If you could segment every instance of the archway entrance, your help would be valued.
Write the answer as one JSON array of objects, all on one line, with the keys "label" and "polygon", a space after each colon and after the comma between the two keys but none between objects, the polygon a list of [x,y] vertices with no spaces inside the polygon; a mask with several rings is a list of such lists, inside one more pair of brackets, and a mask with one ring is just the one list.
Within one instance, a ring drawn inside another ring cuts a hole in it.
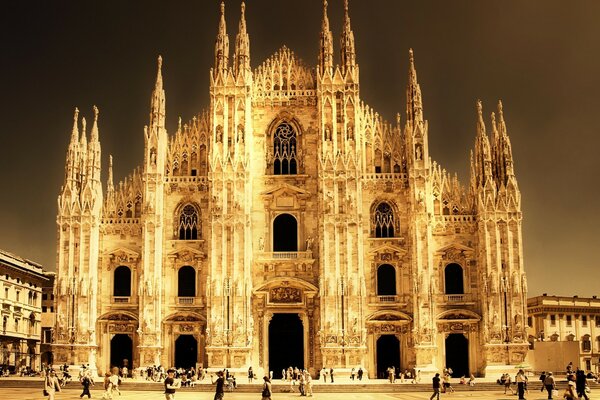
[{"label": "archway entrance", "polygon": [[198,343],[193,335],[180,335],[175,341],[175,367],[187,369],[193,367],[195,368],[196,366],[198,351]]},{"label": "archway entrance", "polygon": [[298,314],[276,313],[271,320],[269,326],[269,370],[273,372],[275,378],[282,378],[282,370],[292,366],[300,369],[304,369],[304,336],[302,323]]},{"label": "archway entrance", "polygon": [[398,339],[395,335],[383,335],[378,338],[376,346],[377,360],[377,378],[387,378],[388,374],[387,371],[389,367],[394,367],[396,372],[400,370],[400,343]]},{"label": "archway entrance", "polygon": [[453,372],[452,376],[454,377],[469,376],[469,356],[468,354],[469,350],[468,339],[461,333],[454,333],[448,335],[445,340],[446,363],[445,368],[451,368]]},{"label": "archway entrance", "polygon": [[126,366],[131,370],[133,367],[132,362],[133,348],[133,344],[132,340],[130,336],[126,334],[115,334],[110,343],[110,363],[111,367],[116,366],[120,368]]}]

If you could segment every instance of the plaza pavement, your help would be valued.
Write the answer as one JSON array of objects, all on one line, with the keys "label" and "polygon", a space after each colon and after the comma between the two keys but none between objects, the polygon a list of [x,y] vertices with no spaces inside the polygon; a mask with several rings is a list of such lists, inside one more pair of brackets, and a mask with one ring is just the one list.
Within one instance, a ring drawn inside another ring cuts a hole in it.
[{"label": "plaza pavement", "polygon": [[[402,393],[320,393],[314,395],[314,400],[428,400],[432,392],[404,392]],[[472,392],[464,391],[445,394],[441,394],[440,399],[447,400],[455,399],[488,400],[516,400],[517,396],[503,395],[502,390],[496,391],[482,391]],[[41,400],[47,398],[42,395],[41,381],[38,389],[28,388],[0,388],[0,400]],[[165,398],[162,391],[129,391],[123,390],[121,396],[115,396],[113,400],[161,400]],[[213,400],[213,393],[180,390],[175,396],[175,400]],[[225,392],[225,400],[260,400],[260,385],[255,393],[247,393]],[[67,388],[56,395],[56,400],[74,400],[79,399],[80,389]],[[274,393],[271,400],[295,400],[303,398],[297,393]],[[527,400],[546,400],[546,396],[537,389],[526,395]],[[92,389],[92,399],[101,399],[102,391],[97,389]],[[562,399],[562,392],[556,399]]]}]

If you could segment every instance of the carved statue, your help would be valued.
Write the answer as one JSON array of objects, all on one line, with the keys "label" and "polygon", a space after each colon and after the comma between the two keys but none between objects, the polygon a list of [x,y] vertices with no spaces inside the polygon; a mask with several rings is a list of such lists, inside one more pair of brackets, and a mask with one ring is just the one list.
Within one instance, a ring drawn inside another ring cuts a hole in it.
[{"label": "carved statue", "polygon": [[223,139],[223,129],[220,125],[216,127],[216,141],[217,143],[221,143]]},{"label": "carved statue", "polygon": [[416,148],[416,160],[419,161],[422,159],[422,149],[420,145],[417,145]]},{"label": "carved statue", "polygon": [[264,238],[261,236],[258,241],[259,252],[260,251],[264,251]]},{"label": "carved statue", "polygon": [[314,238],[311,236],[309,236],[306,240],[306,251],[311,251],[313,246]]}]

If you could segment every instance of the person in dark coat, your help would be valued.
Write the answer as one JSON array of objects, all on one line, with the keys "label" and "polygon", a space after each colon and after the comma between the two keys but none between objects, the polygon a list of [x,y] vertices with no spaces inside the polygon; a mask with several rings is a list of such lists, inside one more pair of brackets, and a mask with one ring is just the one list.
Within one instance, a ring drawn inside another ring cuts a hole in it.
[{"label": "person in dark coat", "polygon": [[579,398],[583,397],[585,400],[589,400],[589,397],[587,395],[586,390],[585,392],[587,382],[586,377],[586,376],[583,370],[577,369],[576,373],[576,377],[575,381],[576,385],[576,390],[578,398]]}]

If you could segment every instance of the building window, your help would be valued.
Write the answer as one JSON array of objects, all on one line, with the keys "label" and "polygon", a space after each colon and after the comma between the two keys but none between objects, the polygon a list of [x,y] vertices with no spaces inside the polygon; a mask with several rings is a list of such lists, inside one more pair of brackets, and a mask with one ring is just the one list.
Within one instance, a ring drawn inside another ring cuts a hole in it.
[{"label": "building window", "polygon": [[528,316],[527,322],[528,320],[528,325],[529,327],[533,327],[532,318],[531,316]]},{"label": "building window", "polygon": [[600,327],[600,316],[596,316],[595,319],[595,323],[596,327]]},{"label": "building window", "polygon": [[572,326],[572,317],[571,315],[567,315],[566,318],[566,325],[568,326]]},{"label": "building window", "polygon": [[377,295],[382,296],[396,295],[396,273],[395,269],[392,265],[386,264],[382,264],[377,269]]},{"label": "building window", "polygon": [[590,371],[592,369],[591,366],[591,360],[589,359],[585,359],[586,369],[588,371]]},{"label": "building window", "polygon": [[274,175],[293,175],[297,174],[297,142],[296,133],[291,125],[286,122],[282,122],[276,129],[273,144],[273,157]]},{"label": "building window", "polygon": [[113,296],[118,297],[127,297],[131,296],[131,271],[129,267],[125,266],[120,266],[115,269],[114,273],[113,292]]},{"label": "building window", "polygon": [[20,300],[20,291],[16,291],[16,295],[15,298],[16,302],[19,302]]},{"label": "building window", "polygon": [[391,206],[385,202],[381,202],[377,207],[375,211],[373,222],[375,233],[375,238],[385,238],[394,237],[394,215]]},{"label": "building window", "polygon": [[196,272],[194,268],[190,266],[184,266],[179,269],[178,274],[178,297],[196,297]]},{"label": "building window", "polygon": [[460,265],[455,263],[451,263],[446,266],[444,271],[445,285],[445,294],[464,294],[463,274],[463,270]]},{"label": "building window", "polygon": [[289,214],[282,214],[277,216],[273,222],[273,251],[278,252],[297,252],[298,248],[297,237],[298,239],[297,226],[297,221],[295,217]]},{"label": "building window", "polygon": [[9,288],[5,288],[5,298],[8,299],[9,297]]},{"label": "building window", "polygon": [[581,319],[582,325],[582,326],[587,327],[588,325],[588,319],[586,315],[582,315]]},{"label": "building window", "polygon": [[584,335],[582,338],[582,350],[585,351],[591,351],[591,339],[589,335]]},{"label": "building window", "polygon": [[550,324],[551,326],[555,326],[556,324],[556,315],[552,314],[551,316],[550,314]]},{"label": "building window", "polygon": [[48,295],[46,294],[48,293],[43,293],[42,296],[42,300],[47,300]]},{"label": "building window", "polygon": [[42,306],[42,311],[43,313],[47,312],[47,306]]},{"label": "building window", "polygon": [[188,203],[183,209],[180,215],[179,220],[179,240],[198,240],[198,225],[199,217],[197,209],[192,205]]},{"label": "building window", "polygon": [[42,328],[42,343],[47,344],[47,343],[51,343],[52,329],[53,328]]}]

